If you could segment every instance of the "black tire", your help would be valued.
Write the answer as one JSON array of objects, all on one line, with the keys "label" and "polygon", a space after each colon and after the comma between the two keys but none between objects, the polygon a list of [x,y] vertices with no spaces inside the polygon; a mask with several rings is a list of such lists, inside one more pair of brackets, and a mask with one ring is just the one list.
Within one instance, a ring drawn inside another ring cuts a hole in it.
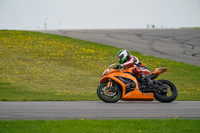
[{"label": "black tire", "polygon": [[107,103],[114,103],[121,99],[122,93],[121,89],[120,89],[119,85],[114,86],[117,87],[117,91],[115,95],[113,96],[109,96],[105,94],[103,90],[105,86],[106,87],[107,87],[107,83],[109,82],[104,82],[100,84],[97,89],[97,94],[99,98],[103,101]]},{"label": "black tire", "polygon": [[165,85],[169,86],[170,88],[171,94],[172,92],[171,96],[168,96],[167,93],[159,92],[160,91],[155,91],[154,94],[155,99],[159,101],[164,103],[168,103],[174,101],[176,98],[178,94],[178,90],[177,89],[173,83],[167,80],[157,80],[160,82]]}]

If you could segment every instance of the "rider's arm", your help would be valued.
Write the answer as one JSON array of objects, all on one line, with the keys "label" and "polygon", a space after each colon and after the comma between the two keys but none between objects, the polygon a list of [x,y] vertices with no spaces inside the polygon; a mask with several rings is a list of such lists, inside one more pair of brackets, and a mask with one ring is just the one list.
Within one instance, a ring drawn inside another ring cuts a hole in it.
[{"label": "rider's arm", "polygon": [[134,67],[133,65],[134,68],[140,66],[141,64],[141,63],[137,57],[135,55],[134,60]]},{"label": "rider's arm", "polygon": [[133,67],[134,63],[134,57],[131,55],[129,60],[121,65],[125,66],[123,67]]},{"label": "rider's arm", "polygon": [[132,55],[131,54],[129,61],[128,61],[123,64],[121,64],[125,67],[135,67],[133,68],[140,66],[141,63],[140,62],[138,58]]}]

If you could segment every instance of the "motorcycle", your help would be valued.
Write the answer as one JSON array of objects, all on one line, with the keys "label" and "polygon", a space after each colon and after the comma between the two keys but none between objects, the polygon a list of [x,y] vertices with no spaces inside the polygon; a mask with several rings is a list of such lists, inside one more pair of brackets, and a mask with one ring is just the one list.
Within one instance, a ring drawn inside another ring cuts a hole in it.
[{"label": "motorcycle", "polygon": [[116,68],[118,67],[110,68],[113,66],[117,64],[112,64],[102,73],[100,81],[100,84],[97,89],[97,94],[99,98],[103,101],[107,103],[114,103],[121,99],[121,100],[126,101],[152,101],[155,99],[154,98],[158,101],[165,103],[167,103],[171,102],[175,100],[178,94],[178,90],[177,89],[173,83],[167,80],[161,79],[163,80],[155,80],[159,75],[167,71],[167,68],[156,68],[153,72],[148,75],[147,75],[153,82],[152,86],[148,87],[146,82],[141,78],[133,73],[133,67],[121,69]]}]

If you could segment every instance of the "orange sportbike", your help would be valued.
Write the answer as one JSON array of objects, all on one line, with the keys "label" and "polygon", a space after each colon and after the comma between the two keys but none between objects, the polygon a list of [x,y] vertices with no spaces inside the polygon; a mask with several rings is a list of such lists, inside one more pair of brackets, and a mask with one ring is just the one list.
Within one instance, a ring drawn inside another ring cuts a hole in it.
[{"label": "orange sportbike", "polygon": [[173,83],[167,80],[155,80],[160,74],[164,73],[167,69],[168,68],[156,68],[154,72],[150,73],[148,76],[152,81],[153,79],[153,83],[150,88],[147,85],[145,81],[139,77],[133,74],[133,67],[129,68],[121,69],[117,69],[116,67],[112,68],[110,68],[116,64],[112,64],[104,71],[102,75],[100,80],[100,84],[97,89],[97,94],[100,99],[105,102],[110,103],[114,103],[121,99],[121,100],[128,101],[153,101],[155,97],[155,99],[161,102],[171,102],[175,100],[178,94],[178,91]]}]

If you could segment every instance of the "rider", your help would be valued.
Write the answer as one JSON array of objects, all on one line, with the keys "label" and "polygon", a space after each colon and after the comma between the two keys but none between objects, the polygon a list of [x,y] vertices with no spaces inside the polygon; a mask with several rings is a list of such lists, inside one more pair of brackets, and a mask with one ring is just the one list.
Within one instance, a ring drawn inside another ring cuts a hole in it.
[{"label": "rider", "polygon": [[118,52],[118,57],[119,63],[122,65],[117,65],[116,68],[120,68],[133,67],[133,71],[135,75],[136,73],[136,75],[141,77],[147,84],[147,88],[149,88],[152,84],[153,83],[152,80],[145,74],[149,74],[150,73],[149,69],[142,64],[138,59],[138,58],[132,55],[129,54],[131,53],[127,50],[123,49]]}]

